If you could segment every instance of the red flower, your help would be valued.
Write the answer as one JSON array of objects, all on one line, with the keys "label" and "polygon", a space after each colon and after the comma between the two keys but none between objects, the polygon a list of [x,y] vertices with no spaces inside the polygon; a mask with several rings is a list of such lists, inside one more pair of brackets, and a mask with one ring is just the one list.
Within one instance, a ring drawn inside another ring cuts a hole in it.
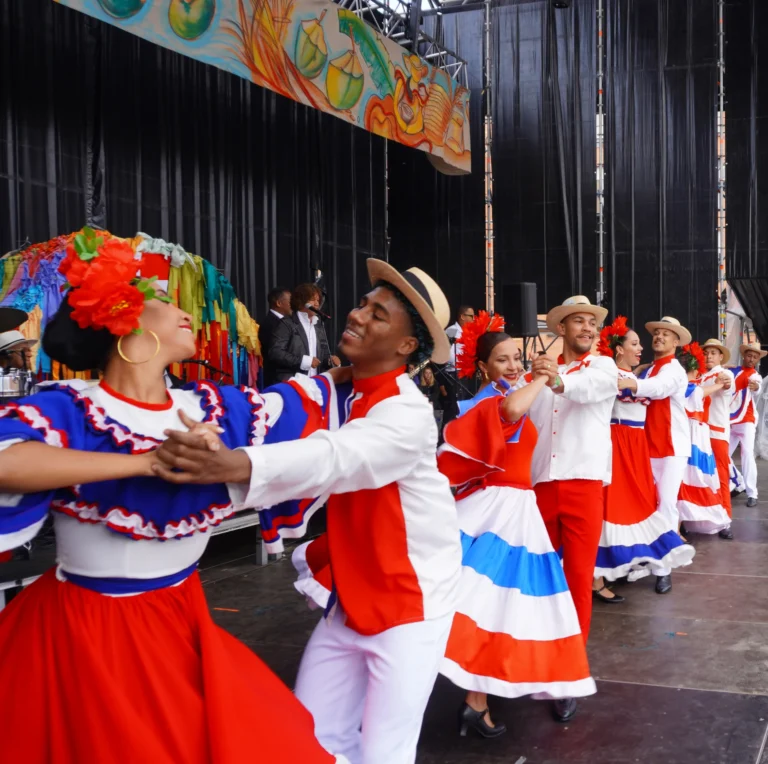
[{"label": "red flower", "polygon": [[604,327],[600,334],[600,338],[597,349],[600,354],[611,358],[615,358],[615,350],[622,338],[626,336],[629,331],[627,324],[627,318],[619,315],[615,319],[611,325]]},{"label": "red flower", "polygon": [[114,336],[125,336],[139,328],[139,318],[144,309],[145,299],[137,287],[125,282],[119,282],[98,291],[87,287],[74,290],[69,294],[69,302],[73,308],[72,317],[81,328],[92,327],[96,329],[106,328]]},{"label": "red flower", "polygon": [[66,252],[66,256],[59,266],[59,270],[66,278],[68,283],[73,287],[79,287],[82,283],[84,278],[90,267],[88,262],[81,260],[73,244],[71,242],[67,247]]},{"label": "red flower", "polygon": [[456,365],[458,377],[462,378],[473,376],[477,369],[477,342],[480,336],[488,332],[503,332],[505,323],[503,317],[497,314],[492,317],[485,311],[480,310],[473,321],[463,325],[461,338],[457,342],[461,352],[456,355]]}]

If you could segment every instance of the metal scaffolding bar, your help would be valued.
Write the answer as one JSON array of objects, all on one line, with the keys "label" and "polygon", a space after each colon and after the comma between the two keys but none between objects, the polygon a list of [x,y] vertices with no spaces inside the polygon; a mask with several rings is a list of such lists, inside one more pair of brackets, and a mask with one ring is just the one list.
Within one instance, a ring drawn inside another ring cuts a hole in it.
[{"label": "metal scaffolding bar", "polygon": [[605,217],[604,213],[605,195],[605,138],[604,65],[605,57],[604,34],[604,11],[603,0],[598,0],[597,9],[597,103],[596,126],[596,204],[597,226],[597,278],[596,305],[603,305],[605,298]]},{"label": "metal scaffolding bar", "polygon": [[728,301],[726,275],[726,122],[724,94],[725,60],[724,0],[718,0],[718,108],[716,116],[717,164],[717,240],[718,326],[719,341],[725,342],[727,337],[727,306]]},{"label": "metal scaffolding bar", "polygon": [[485,263],[486,277],[485,281],[486,301],[486,310],[493,314],[495,307],[494,231],[493,216],[493,180],[492,157],[492,64],[490,38],[491,16],[491,0],[486,0],[484,4],[484,105],[484,160],[485,226]]}]

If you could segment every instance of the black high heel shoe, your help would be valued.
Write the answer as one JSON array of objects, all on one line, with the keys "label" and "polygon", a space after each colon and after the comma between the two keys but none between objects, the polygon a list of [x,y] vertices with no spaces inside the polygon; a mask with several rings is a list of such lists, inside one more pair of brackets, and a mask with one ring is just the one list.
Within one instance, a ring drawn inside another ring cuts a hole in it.
[{"label": "black high heel shoe", "polygon": [[485,738],[496,738],[502,735],[506,732],[506,726],[503,724],[497,724],[493,726],[488,725],[484,718],[489,709],[481,711],[476,711],[467,704],[465,702],[459,710],[459,726],[460,736],[466,736],[468,729],[472,729]]}]

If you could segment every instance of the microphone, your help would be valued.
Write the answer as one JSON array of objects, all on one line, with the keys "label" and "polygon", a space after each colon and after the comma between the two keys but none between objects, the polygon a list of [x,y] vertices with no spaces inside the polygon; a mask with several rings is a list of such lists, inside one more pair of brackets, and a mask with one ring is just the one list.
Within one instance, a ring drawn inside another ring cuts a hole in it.
[{"label": "microphone", "polygon": [[305,308],[313,313],[322,319],[326,320],[330,320],[331,316],[323,312],[309,303],[305,304]]}]

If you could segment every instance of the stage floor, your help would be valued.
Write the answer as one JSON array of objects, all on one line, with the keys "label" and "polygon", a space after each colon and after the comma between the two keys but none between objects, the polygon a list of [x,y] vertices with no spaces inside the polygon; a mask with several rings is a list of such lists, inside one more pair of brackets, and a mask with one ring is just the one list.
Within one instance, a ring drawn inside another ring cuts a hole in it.
[{"label": "stage floor", "polygon": [[[697,554],[688,570],[673,574],[674,591],[664,596],[655,595],[652,577],[616,589],[628,598],[624,605],[595,605],[589,653],[599,693],[581,702],[578,715],[570,725],[559,725],[550,720],[548,704],[527,699],[512,701],[491,699],[495,718],[507,724],[510,732],[499,740],[487,741],[474,737],[458,738],[455,715],[464,693],[440,677],[427,710],[417,760],[418,764],[654,764],[768,764],[768,525],[768,468],[761,462],[763,502],[749,510],[743,496],[734,501],[733,543],[714,537],[693,536]],[[289,685],[293,682],[303,648],[319,616],[309,611],[292,586],[294,575],[288,560],[260,568],[255,565],[252,533],[243,531],[216,539],[206,558],[202,577],[215,620],[254,649]]]}]

